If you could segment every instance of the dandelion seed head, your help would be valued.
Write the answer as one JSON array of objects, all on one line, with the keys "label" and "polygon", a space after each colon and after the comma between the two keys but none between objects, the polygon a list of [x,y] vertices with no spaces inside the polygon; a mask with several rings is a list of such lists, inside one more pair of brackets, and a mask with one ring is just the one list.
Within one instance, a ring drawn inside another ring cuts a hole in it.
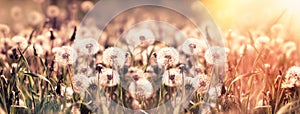
[{"label": "dandelion seed head", "polygon": [[99,50],[100,45],[98,44],[97,40],[96,40],[92,38],[86,38],[84,39],[76,40],[75,44],[75,48],[79,50],[79,54],[89,55],[96,54]]},{"label": "dandelion seed head", "polygon": [[194,38],[190,38],[186,40],[185,41],[182,45],[182,50],[185,54],[190,55],[199,55],[203,53],[204,53],[208,46],[207,45],[205,41],[206,40],[202,40]]},{"label": "dandelion seed head", "polygon": [[31,11],[33,12],[29,12],[27,16],[28,23],[32,25],[36,25],[41,24],[44,19],[43,15],[40,13],[36,11]]},{"label": "dandelion seed head", "polygon": [[150,29],[142,29],[136,28],[138,29],[133,29],[129,30],[128,34],[125,37],[128,44],[134,47],[140,46],[145,47],[143,46],[148,46],[154,43],[155,39],[155,37],[153,33]]},{"label": "dandelion seed head", "polygon": [[204,74],[200,74],[196,76],[193,80],[192,85],[196,90],[197,92],[201,93],[205,93],[209,90],[210,78],[210,77]]},{"label": "dandelion seed head", "polygon": [[205,56],[204,54],[205,59],[207,62],[207,63],[215,65],[220,65],[225,64],[226,60],[226,55],[225,48],[224,48],[217,46],[211,46],[213,47],[209,47],[207,51],[206,49]]},{"label": "dandelion seed head", "polygon": [[99,90],[100,90],[101,86],[98,86],[100,87],[97,86],[101,84],[97,82],[101,81],[97,79],[99,78],[96,76],[92,76],[94,77],[90,77],[88,78],[89,82],[88,90],[94,91]]},{"label": "dandelion seed head", "polygon": [[72,81],[73,87],[74,85],[74,90],[79,93],[82,93],[86,91],[89,86],[89,81],[87,77],[84,75],[78,74],[74,76]]},{"label": "dandelion seed head", "polygon": [[105,68],[105,70],[104,68],[101,74],[100,72],[100,84],[105,87],[110,87],[115,86],[120,83],[120,77],[117,71],[114,70],[109,68]]},{"label": "dandelion seed head", "polygon": [[78,73],[79,74],[88,75],[92,74],[92,69],[88,66],[85,64],[81,64],[77,67]]},{"label": "dandelion seed head", "polygon": [[22,50],[26,48],[28,46],[28,42],[26,38],[22,36],[15,36],[12,38],[13,44],[14,45],[18,46],[17,47],[22,49]]},{"label": "dandelion seed head", "polygon": [[153,87],[151,83],[146,79],[139,79],[139,80],[131,82],[129,86],[129,92],[134,99],[139,99],[143,100],[147,99],[151,97],[153,93]]},{"label": "dandelion seed head", "polygon": [[51,5],[47,7],[47,11],[46,12],[47,16],[52,18],[56,17],[60,14],[60,10],[59,7],[58,7],[54,5]]},{"label": "dandelion seed head", "polygon": [[94,7],[94,3],[90,1],[85,1],[81,3],[81,9],[83,12],[87,12]]},{"label": "dandelion seed head", "polygon": [[157,54],[157,63],[165,65],[175,65],[175,64],[179,63],[179,53],[175,48],[171,47],[166,47],[161,49],[160,49]]},{"label": "dandelion seed head", "polygon": [[[10,30],[10,27],[9,26],[4,24],[0,24],[0,32],[5,34],[9,34]],[[3,35],[3,37],[4,37],[4,36]]]},{"label": "dandelion seed head", "polygon": [[285,76],[285,80],[282,84],[282,88],[289,88],[296,87],[300,87],[300,67],[294,66],[292,67],[290,67],[287,72]]},{"label": "dandelion seed head", "polygon": [[105,49],[103,53],[103,63],[107,65],[112,66],[123,67],[126,61],[126,52],[124,51],[120,48],[115,47],[112,47]]},{"label": "dandelion seed head", "polygon": [[268,46],[267,44],[270,42],[270,38],[266,36],[262,36],[258,37],[256,40],[255,38],[254,45],[257,49],[261,49]]},{"label": "dandelion seed head", "polygon": [[69,65],[71,65],[76,61],[77,55],[76,51],[71,47],[67,46],[64,46],[60,48],[56,48],[54,49],[55,55],[55,62],[59,64],[64,66]]},{"label": "dandelion seed head", "polygon": [[164,85],[165,84],[167,86],[172,87],[176,87],[182,85],[182,76],[179,69],[173,68],[171,69],[170,69],[164,72],[162,81]]},{"label": "dandelion seed head", "polygon": [[12,19],[16,21],[21,20],[23,17],[23,11],[21,7],[19,6],[13,6],[11,9],[11,13],[10,11]]}]

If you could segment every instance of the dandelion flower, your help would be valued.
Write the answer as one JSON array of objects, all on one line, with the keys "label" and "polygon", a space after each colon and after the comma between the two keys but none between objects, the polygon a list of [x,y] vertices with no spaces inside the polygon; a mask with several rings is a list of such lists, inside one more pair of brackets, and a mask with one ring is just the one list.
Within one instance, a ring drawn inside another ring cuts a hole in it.
[{"label": "dandelion flower", "polygon": [[57,48],[54,50],[55,54],[55,62],[64,66],[66,65],[70,65],[74,63],[76,61],[77,55],[75,50],[71,47],[67,46],[64,46],[60,48]]},{"label": "dandelion flower", "polygon": [[120,48],[114,47],[109,47],[111,48],[107,48],[103,53],[103,63],[107,65],[112,66],[123,67],[126,61],[126,52],[124,51]]},{"label": "dandelion flower", "polygon": [[96,40],[92,38],[86,38],[84,39],[76,40],[75,44],[75,48],[78,49],[80,54],[88,55],[92,55],[97,53],[99,51],[99,47],[100,47],[97,41],[98,40]]},{"label": "dandelion flower", "polygon": [[285,76],[285,80],[282,84],[282,88],[287,88],[300,87],[300,67],[294,66],[290,68],[289,68]]},{"label": "dandelion flower", "polygon": [[46,12],[47,16],[51,17],[52,18],[56,17],[60,14],[60,10],[59,7],[58,7],[54,5],[51,5],[47,7],[47,11]]},{"label": "dandelion flower", "polygon": [[87,12],[94,7],[94,6],[93,2],[89,1],[85,1],[81,3],[81,9],[83,12]]},{"label": "dandelion flower", "polygon": [[103,69],[102,72],[101,74],[100,72],[100,83],[102,86],[109,87],[115,86],[120,83],[120,80],[118,72],[112,69],[106,68],[107,69]]},{"label": "dandelion flower", "polygon": [[150,98],[153,93],[153,87],[151,83],[146,79],[139,79],[139,80],[131,82],[129,86],[129,92],[134,99],[140,99],[144,100]]},{"label": "dandelion flower", "polygon": [[14,36],[12,39],[12,40],[14,43],[15,46],[16,44],[19,48],[24,49],[28,46],[28,42],[26,38],[22,36]]},{"label": "dandelion flower", "polygon": [[204,56],[206,61],[210,64],[218,65],[225,64],[226,60],[226,55],[225,48],[224,48],[217,46],[211,46],[213,47],[209,47],[208,50],[207,49]]},{"label": "dandelion flower", "polygon": [[162,80],[163,84],[165,84],[167,86],[172,87],[176,87],[182,85],[182,76],[179,69],[173,68],[171,69],[170,69],[164,72]]},{"label": "dandelion flower", "polygon": [[200,74],[198,75],[193,79],[192,86],[195,88],[197,92],[202,93],[206,93],[209,89],[210,79],[211,78],[204,74]]},{"label": "dandelion flower", "polygon": [[185,54],[190,55],[198,55],[204,53],[207,48],[207,44],[206,44],[205,40],[202,40],[194,38],[190,38],[186,40],[185,41],[182,46],[182,50]]},{"label": "dandelion flower", "polygon": [[178,63],[179,63],[179,54],[177,50],[175,48],[171,47],[167,47],[160,49],[157,54],[157,63],[165,65],[174,65]]},{"label": "dandelion flower", "polygon": [[88,78],[84,75],[78,74],[80,75],[75,75],[73,78],[72,83],[74,87],[74,90],[79,93],[85,92],[89,86],[89,82]]}]

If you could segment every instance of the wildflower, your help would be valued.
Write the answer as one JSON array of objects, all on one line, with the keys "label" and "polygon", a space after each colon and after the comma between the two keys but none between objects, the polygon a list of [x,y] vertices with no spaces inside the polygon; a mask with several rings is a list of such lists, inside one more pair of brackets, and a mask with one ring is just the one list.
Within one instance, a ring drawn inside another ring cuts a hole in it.
[{"label": "wildflower", "polygon": [[164,72],[162,80],[162,83],[170,87],[176,87],[182,85],[182,76],[179,69],[173,68],[171,69],[170,69]]},{"label": "wildflower", "polygon": [[112,69],[106,68],[107,69],[103,69],[101,74],[100,75],[100,84],[103,86],[110,87],[115,86],[120,83],[120,80],[118,72]]},{"label": "wildflower", "polygon": [[79,75],[75,75],[73,78],[72,83],[74,87],[74,91],[78,92],[79,93],[85,92],[89,86],[89,82],[88,78],[84,75],[78,74]]},{"label": "wildflower", "polygon": [[94,6],[93,2],[89,1],[85,1],[81,3],[81,9],[83,12],[87,12],[94,7]]},{"label": "wildflower", "polygon": [[153,33],[150,29],[131,29],[125,37],[128,44],[132,45],[134,47],[141,46],[143,47],[148,46],[154,43],[155,39],[155,37]]},{"label": "wildflower", "polygon": [[160,49],[157,54],[157,63],[165,65],[174,65],[178,63],[179,63],[179,54],[177,50],[171,47],[166,47],[161,49]]},{"label": "wildflower", "polygon": [[269,42],[270,42],[270,38],[266,36],[262,36],[258,37],[256,40],[255,38],[254,44],[255,48],[260,49],[264,48],[262,47],[267,47]]},{"label": "wildflower", "polygon": [[16,45],[23,50],[24,49],[28,46],[28,42],[26,38],[22,36],[14,36],[12,39],[12,41],[15,43],[12,45]]},{"label": "wildflower", "polygon": [[211,46],[213,47],[209,47],[208,50],[207,49],[204,56],[206,61],[210,64],[218,65],[225,64],[226,60],[226,55],[225,48],[224,48],[217,46]]},{"label": "wildflower", "polygon": [[126,61],[126,52],[124,51],[120,48],[114,47],[109,47],[111,48],[107,48],[103,53],[103,63],[107,65],[112,66],[123,67]]},{"label": "wildflower", "polygon": [[59,7],[58,7],[54,5],[51,5],[47,7],[47,11],[46,12],[47,16],[52,18],[56,17],[60,14],[60,10]]},{"label": "wildflower", "polygon": [[185,54],[190,55],[198,55],[204,53],[207,47],[207,45],[205,41],[206,40],[195,39],[197,38],[190,38],[186,40],[185,41],[182,46],[182,50]]},{"label": "wildflower", "polygon": [[80,54],[88,55],[92,55],[97,53],[99,51],[99,47],[100,47],[97,41],[98,40],[96,40],[92,38],[88,38],[84,39],[76,40],[75,44],[74,44],[76,49],[78,49]]},{"label": "wildflower", "polygon": [[77,33],[76,34],[76,38],[92,38],[97,39],[99,36],[101,32],[102,31],[97,28],[98,27],[91,26],[93,27],[89,27],[83,26],[79,28]]},{"label": "wildflower", "polygon": [[11,8],[11,13],[10,11],[12,19],[16,21],[21,20],[23,17],[23,12],[21,11],[23,11],[21,7],[17,6],[15,6]]},{"label": "wildflower", "polygon": [[53,50],[55,54],[55,62],[60,64],[64,66],[66,65],[70,65],[74,63],[76,61],[77,55],[75,51],[72,47],[66,46],[64,46],[60,48],[56,48]]},{"label": "wildflower", "polygon": [[144,100],[150,98],[153,93],[153,87],[151,83],[146,79],[139,79],[139,80],[131,82],[129,86],[129,92],[134,99],[142,99]]},{"label": "wildflower", "polygon": [[43,19],[44,18],[42,14],[36,11],[32,11],[28,13],[27,17],[29,24],[33,25],[37,25],[42,23]]},{"label": "wildflower", "polygon": [[204,74],[200,74],[198,75],[193,79],[192,86],[195,88],[197,92],[202,93],[206,93],[209,89],[210,79],[211,78]]},{"label": "wildflower", "polygon": [[285,80],[282,84],[282,88],[287,88],[300,87],[300,67],[294,66],[292,67],[290,67],[287,72],[285,76]]}]

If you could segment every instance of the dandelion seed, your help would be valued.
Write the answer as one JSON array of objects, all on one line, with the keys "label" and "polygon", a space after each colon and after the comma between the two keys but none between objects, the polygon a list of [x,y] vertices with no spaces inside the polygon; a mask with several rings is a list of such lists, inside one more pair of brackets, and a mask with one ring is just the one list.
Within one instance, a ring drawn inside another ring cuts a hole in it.
[{"label": "dandelion seed", "polygon": [[128,44],[134,47],[134,48],[138,46],[142,46],[143,47],[148,46],[154,43],[155,39],[155,37],[153,33],[150,29],[131,29],[133,30],[129,30],[128,34],[125,37]]},{"label": "dandelion seed", "polygon": [[207,45],[205,41],[206,40],[202,40],[194,38],[190,38],[188,39],[184,42],[182,46],[182,50],[185,54],[190,55],[199,55],[203,53],[204,53],[208,46]]},{"label": "dandelion seed", "polygon": [[76,52],[72,47],[66,46],[64,46],[60,48],[55,48],[54,53],[55,51],[55,62],[64,66],[73,64],[76,60],[77,56]]},{"label": "dandelion seed", "polygon": [[81,9],[83,12],[87,12],[94,7],[94,6],[93,2],[89,1],[85,1],[81,3]]},{"label": "dandelion seed", "polygon": [[158,51],[157,56],[157,63],[165,65],[174,65],[179,63],[179,55],[178,51],[174,48],[170,47],[165,47],[167,48],[163,48]]},{"label": "dandelion seed", "polygon": [[139,80],[131,82],[129,86],[129,92],[134,99],[139,99],[144,100],[150,98],[153,93],[153,87],[151,83],[146,79],[139,79]]},{"label": "dandelion seed", "polygon": [[197,92],[202,93],[206,93],[209,89],[210,79],[211,78],[204,74],[200,74],[198,75],[193,79],[192,86],[195,88]]},{"label": "dandelion seed", "polygon": [[99,51],[99,47],[100,47],[98,43],[95,39],[91,38],[86,38],[84,39],[76,40],[75,44],[74,44],[76,49],[78,49],[80,54],[88,55],[92,55],[97,53]]},{"label": "dandelion seed", "polygon": [[100,75],[100,83],[102,86],[109,87],[115,86],[120,83],[120,80],[118,72],[112,69],[106,68],[104,69],[103,69],[101,74]]},{"label": "dandelion seed", "polygon": [[172,87],[176,87],[182,85],[182,76],[179,69],[173,68],[171,69],[170,69],[164,72],[162,80],[163,84],[165,84],[167,86]]},{"label": "dandelion seed", "polygon": [[86,91],[89,86],[89,82],[88,78],[84,75],[78,74],[79,75],[75,75],[72,81],[72,83],[74,87],[74,91],[79,92],[77,93],[82,93]]},{"label": "dandelion seed", "polygon": [[204,54],[205,59],[209,64],[220,65],[225,64],[226,60],[226,55],[225,48],[224,48],[217,46],[211,46],[213,47],[209,47],[207,51],[206,49],[205,56]]},{"label": "dandelion seed", "polygon": [[47,16],[52,18],[56,17],[60,14],[60,10],[59,7],[58,7],[54,5],[51,5],[47,7],[47,11],[46,12]]},{"label": "dandelion seed", "polygon": [[107,48],[103,53],[103,63],[107,65],[112,66],[123,67],[126,61],[126,52],[124,51],[120,48],[114,47],[109,47],[111,48]]},{"label": "dandelion seed", "polygon": [[300,87],[300,67],[294,66],[292,67],[290,67],[287,72],[285,76],[285,80],[282,84],[282,88],[287,88]]}]

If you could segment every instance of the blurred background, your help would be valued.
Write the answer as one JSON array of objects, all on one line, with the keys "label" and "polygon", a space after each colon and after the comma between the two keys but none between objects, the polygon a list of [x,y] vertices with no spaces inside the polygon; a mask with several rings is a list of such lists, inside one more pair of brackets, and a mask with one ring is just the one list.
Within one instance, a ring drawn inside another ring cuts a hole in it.
[{"label": "blurred background", "polygon": [[[227,32],[229,30],[233,30],[243,35],[245,31],[254,30],[268,32],[273,25],[278,24],[282,25],[283,32],[287,34],[290,40],[296,40],[300,35],[296,32],[300,30],[300,22],[297,20],[300,20],[300,7],[298,7],[300,0],[225,0],[200,0],[209,11],[219,27],[223,32]],[[82,7],[81,2],[86,0],[0,0],[0,23],[4,23],[10,25],[24,21],[32,20],[28,15],[30,11],[34,10],[39,12],[45,15],[47,6],[53,4],[58,5],[61,9],[59,14],[64,15],[71,13],[72,9],[76,9],[75,7]],[[82,10],[78,10],[78,16],[69,17],[65,16],[66,19],[77,18],[80,20],[84,15],[84,13]],[[88,0],[94,3],[100,0]],[[74,6],[72,3],[77,3],[80,5]]]}]

